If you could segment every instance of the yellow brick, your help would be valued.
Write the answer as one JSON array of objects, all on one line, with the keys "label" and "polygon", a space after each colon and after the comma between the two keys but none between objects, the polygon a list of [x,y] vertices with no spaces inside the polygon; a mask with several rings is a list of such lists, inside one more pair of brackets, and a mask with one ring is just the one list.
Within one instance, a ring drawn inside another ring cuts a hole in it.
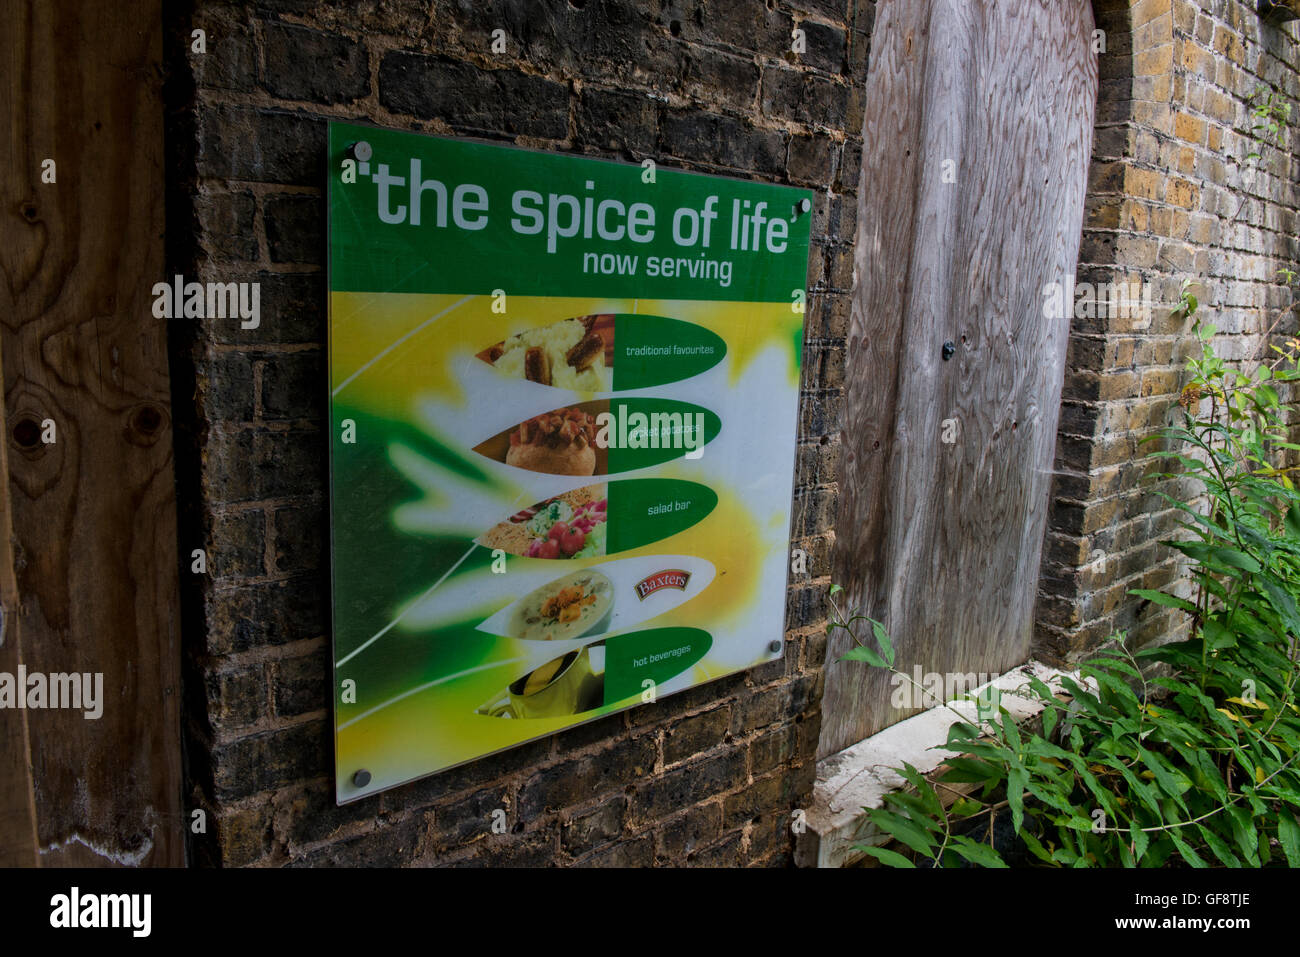
[{"label": "yellow brick", "polygon": [[1139,0],[1131,5],[1130,18],[1134,30],[1161,16],[1171,13],[1171,0]]},{"label": "yellow brick", "polygon": [[1164,14],[1140,26],[1134,26],[1132,33],[1132,50],[1153,49],[1173,40],[1172,17],[1168,14]]},{"label": "yellow brick", "polygon": [[1173,47],[1171,43],[1153,49],[1149,49],[1137,54],[1134,60],[1134,76],[1153,76],[1166,74],[1171,72]]},{"label": "yellow brick", "polygon": [[1237,110],[1236,102],[1230,97],[1217,90],[1206,91],[1204,107],[1204,112],[1215,119],[1226,125],[1232,125],[1235,119]]},{"label": "yellow brick", "polygon": [[1125,171],[1124,186],[1124,191],[1131,196],[1149,199],[1154,199],[1158,198],[1161,177],[1156,171],[1127,167]]},{"label": "yellow brick", "polygon": [[1121,235],[1116,245],[1116,254],[1118,258],[1139,268],[1149,268],[1155,266],[1159,255],[1159,247],[1156,241],[1148,237],[1126,236]]},{"label": "yellow brick", "polygon": [[1194,184],[1187,180],[1179,178],[1173,178],[1168,184],[1166,200],[1172,204],[1187,209],[1195,209],[1199,203],[1200,191]]},{"label": "yellow brick", "polygon": [[1219,53],[1238,65],[1245,65],[1245,49],[1236,32],[1220,25],[1216,29],[1214,43],[1215,48]]},{"label": "yellow brick", "polygon": [[1190,105],[1188,95],[1186,75],[1181,72],[1174,76],[1173,80],[1172,101],[1184,105]]},{"label": "yellow brick", "polygon": [[1087,225],[1092,228],[1113,229],[1118,228],[1120,219],[1120,211],[1121,205],[1119,199],[1110,199],[1088,210]]},{"label": "yellow brick", "polygon": [[1145,232],[1148,227],[1148,208],[1142,204],[1128,200],[1123,205],[1123,215],[1128,224],[1127,228],[1137,232]]},{"label": "yellow brick", "polygon": [[1131,110],[1133,122],[1161,133],[1172,135],[1172,113],[1168,104],[1133,101]]},{"label": "yellow brick", "polygon": [[1175,136],[1187,142],[1199,145],[1205,141],[1205,125],[1204,121],[1185,112],[1178,112],[1175,116]]},{"label": "yellow brick", "polygon": [[1187,174],[1195,172],[1196,162],[1195,151],[1188,147],[1184,147],[1178,151],[1178,166],[1179,172]]},{"label": "yellow brick", "polygon": [[1214,80],[1215,70],[1213,57],[1193,40],[1181,40],[1180,45],[1181,50],[1179,60],[1183,67],[1191,73],[1209,80]]},{"label": "yellow brick", "polygon": [[1167,236],[1171,234],[1172,212],[1169,208],[1157,207],[1150,210],[1150,232],[1156,235]]},{"label": "yellow brick", "polygon": [[1223,139],[1223,129],[1217,126],[1209,125],[1207,129],[1207,144],[1210,149],[1217,152],[1222,147]]}]

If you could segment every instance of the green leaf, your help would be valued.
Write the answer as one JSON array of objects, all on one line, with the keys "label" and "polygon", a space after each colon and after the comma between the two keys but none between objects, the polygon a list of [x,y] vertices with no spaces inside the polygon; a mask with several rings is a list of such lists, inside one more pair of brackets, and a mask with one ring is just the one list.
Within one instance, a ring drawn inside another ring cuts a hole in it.
[{"label": "green leaf", "polygon": [[992,868],[1007,868],[1008,866],[998,853],[989,845],[977,842],[965,836],[958,836],[953,839],[951,846],[954,851],[976,866]]},{"label": "green leaf", "polygon": [[1128,784],[1131,793],[1135,795],[1155,813],[1163,818],[1157,796],[1150,787],[1142,783],[1122,761],[1110,756],[1101,757],[1100,764],[1116,769]]},{"label": "green leaf", "polygon": [[1024,831],[1020,836],[1030,851],[1037,857],[1047,863],[1053,863],[1053,858],[1036,837],[1028,831]]},{"label": "green leaf", "polygon": [[910,868],[915,869],[915,864],[902,854],[886,848],[864,845],[854,845],[853,850],[865,853],[879,860],[887,866],[898,868]]},{"label": "green leaf", "polygon": [[883,659],[875,652],[865,647],[858,646],[851,649],[840,658],[841,661],[861,661],[865,662],[873,667],[882,668],[887,668],[889,667]]},{"label": "green leaf", "polygon": [[1216,618],[1212,618],[1206,622],[1201,632],[1208,648],[1213,651],[1234,647],[1237,643],[1237,635]]},{"label": "green leaf", "polygon": [[1007,799],[1011,811],[1013,829],[1018,835],[1022,829],[1024,814],[1023,796],[1028,777],[1027,772],[1022,768],[1016,768],[1011,771],[1008,778],[1007,791]]},{"label": "green leaf", "polygon": [[1009,713],[1004,711],[1002,715],[1001,726],[1005,739],[1010,750],[1010,760],[1015,767],[1022,767],[1022,761],[1020,755],[1022,744],[1017,725],[1015,720]]},{"label": "green leaf", "polygon": [[892,668],[895,660],[895,652],[887,632],[881,623],[873,620],[871,623],[874,635],[882,651],[887,666]]},{"label": "green leaf", "polygon": [[1028,683],[1030,687],[1041,700],[1048,702],[1054,700],[1054,696],[1049,687],[1040,679],[1036,676],[1031,674],[1028,677]]},{"label": "green leaf", "polygon": [[980,747],[981,734],[978,728],[963,721],[958,721],[949,727],[945,745],[945,750],[961,753],[966,753],[969,748]]},{"label": "green leaf", "polygon": [[895,770],[916,789],[916,797],[922,808],[924,814],[936,818],[941,818],[943,814],[942,804],[931,784],[922,773],[909,763],[904,763],[903,767]]},{"label": "green leaf", "polygon": [[1148,833],[1142,830],[1138,825],[1136,821],[1131,821],[1129,827],[1129,832],[1133,848],[1132,852],[1136,863],[1140,863],[1149,845],[1149,838]]},{"label": "green leaf", "polygon": [[1295,632],[1300,632],[1300,616],[1294,599],[1270,574],[1261,576],[1257,579],[1261,588],[1267,596],[1271,605],[1282,619],[1288,630]]},{"label": "green leaf", "polygon": [[1094,715],[1104,713],[1100,701],[1092,694],[1080,686],[1067,675],[1061,678],[1062,686],[1084,710]]},{"label": "green leaf", "polygon": [[1231,850],[1221,837],[1205,824],[1199,824],[1198,829],[1201,836],[1216,858],[1227,867],[1241,867],[1241,861]]},{"label": "green leaf", "polygon": [[1075,809],[1067,799],[1055,789],[1043,786],[1031,779],[1026,783],[1026,790],[1038,800],[1066,815],[1072,815]]},{"label": "green leaf", "polygon": [[833,597],[844,590],[842,586],[838,584],[831,584],[829,591],[829,596]]},{"label": "green leaf", "polygon": [[1278,838],[1290,867],[1295,868],[1300,868],[1300,825],[1292,815],[1284,809],[1278,815]]},{"label": "green leaf", "polygon": [[981,783],[987,781],[1001,781],[1004,776],[1005,772],[986,760],[961,757],[947,759],[945,763],[949,769],[943,776],[944,783]]},{"label": "green leaf", "polygon": [[943,823],[932,816],[924,801],[916,795],[903,792],[894,792],[886,795],[885,800],[890,806],[904,812],[910,820],[927,830],[937,834],[943,830]]},{"label": "green leaf", "polygon": [[1194,868],[1207,868],[1207,863],[1186,842],[1178,833],[1176,828],[1167,832],[1180,854],[1187,863]]},{"label": "green leaf", "polygon": [[1284,523],[1287,532],[1290,537],[1294,539],[1300,539],[1300,503],[1292,505],[1286,514]]},{"label": "green leaf", "polygon": [[1058,719],[1058,710],[1054,703],[1049,703],[1044,709],[1042,713],[1043,734],[1045,738],[1051,738],[1056,728]]},{"label": "green leaf", "polygon": [[1166,607],[1177,608],[1194,614],[1198,610],[1193,603],[1184,599],[1158,591],[1147,589],[1131,589],[1129,594],[1144,598],[1158,605]]},{"label": "green leaf", "polygon": [[1278,785],[1275,780],[1264,787],[1269,795],[1275,795],[1281,798],[1287,802],[1293,807],[1300,808],[1300,792]]},{"label": "green leaf", "polygon": [[1164,758],[1138,746],[1138,755],[1144,764],[1152,771],[1159,786],[1164,793],[1173,798],[1181,807],[1186,808],[1181,796],[1191,785],[1190,781],[1184,776],[1170,768]]},{"label": "green leaf", "polygon": [[933,859],[935,855],[935,842],[931,835],[909,820],[896,813],[879,809],[872,809],[868,812],[873,824],[913,850],[925,856]]},{"label": "green leaf", "polygon": [[1237,549],[1219,546],[1208,548],[1209,557],[1227,566],[1244,570],[1250,572],[1258,572],[1262,566],[1253,557]]},{"label": "green leaf", "polygon": [[1064,827],[1077,832],[1084,832],[1091,833],[1093,826],[1095,822],[1092,818],[1076,815],[1064,821],[1057,822]]},{"label": "green leaf", "polygon": [[1254,867],[1259,867],[1261,863],[1257,855],[1257,849],[1260,842],[1260,835],[1250,815],[1245,809],[1235,805],[1227,805],[1226,810],[1227,817],[1230,822],[1233,837],[1248,865]]}]

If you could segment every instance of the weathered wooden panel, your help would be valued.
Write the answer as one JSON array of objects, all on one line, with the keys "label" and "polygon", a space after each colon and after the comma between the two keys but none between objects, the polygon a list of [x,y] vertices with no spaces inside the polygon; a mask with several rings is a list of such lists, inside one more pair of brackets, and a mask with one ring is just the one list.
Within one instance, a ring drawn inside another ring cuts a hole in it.
[{"label": "weathered wooden panel", "polygon": [[[24,711],[0,716],[0,867],[31,867],[37,864],[36,823],[30,759],[28,722]],[[0,482],[0,673],[16,674],[20,659],[18,626],[12,611],[18,606],[13,560],[11,511],[7,483]],[[0,475],[7,475],[7,443],[0,441]],[[0,407],[0,436],[6,435],[3,407]]]},{"label": "weathered wooden panel", "polygon": [[[1090,0],[880,0],[866,91],[865,141],[856,265],[858,274],[849,337],[836,570],[849,602],[885,623],[899,648],[899,665],[929,672],[1001,672],[1027,659],[1052,465],[1069,322],[1043,319],[1043,287],[1073,273],[1079,249],[1097,83]],[[832,754],[912,712],[892,706],[889,674],[836,660],[852,643],[842,632],[831,642],[819,754]],[[944,444],[944,420],[955,420],[955,442]],[[947,342],[956,348],[950,362],[942,357]]]},{"label": "weathered wooden panel", "polygon": [[[21,635],[20,656],[28,671],[103,673],[103,715],[88,721],[82,710],[0,711],[0,722],[27,721],[40,864],[183,864],[180,761],[175,513],[165,321],[153,318],[151,288],[163,271],[163,164],[160,0],[113,3],[60,3],[2,0],[0,103],[6,137],[0,191],[4,241],[0,245],[0,303],[8,472],[18,607],[11,616]],[[55,183],[41,182],[46,158],[55,160]]]}]

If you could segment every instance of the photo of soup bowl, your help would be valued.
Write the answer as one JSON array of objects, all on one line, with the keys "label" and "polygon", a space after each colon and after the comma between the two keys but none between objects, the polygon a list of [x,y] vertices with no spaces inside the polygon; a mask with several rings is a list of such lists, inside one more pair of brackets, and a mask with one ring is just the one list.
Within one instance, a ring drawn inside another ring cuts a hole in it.
[{"label": "photo of soup bowl", "polygon": [[610,579],[600,572],[592,569],[585,569],[561,576],[529,593],[517,603],[506,630],[509,636],[525,640],[568,640],[599,634],[608,629],[613,612],[614,588]]}]

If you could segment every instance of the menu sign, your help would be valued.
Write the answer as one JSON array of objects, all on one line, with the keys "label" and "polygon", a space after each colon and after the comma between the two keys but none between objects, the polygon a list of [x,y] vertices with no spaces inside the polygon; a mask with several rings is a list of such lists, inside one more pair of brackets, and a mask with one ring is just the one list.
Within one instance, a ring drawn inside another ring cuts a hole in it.
[{"label": "menu sign", "polygon": [[782,639],[811,198],[807,190],[336,123],[329,133],[331,481],[337,799],[342,803],[773,659]]}]

